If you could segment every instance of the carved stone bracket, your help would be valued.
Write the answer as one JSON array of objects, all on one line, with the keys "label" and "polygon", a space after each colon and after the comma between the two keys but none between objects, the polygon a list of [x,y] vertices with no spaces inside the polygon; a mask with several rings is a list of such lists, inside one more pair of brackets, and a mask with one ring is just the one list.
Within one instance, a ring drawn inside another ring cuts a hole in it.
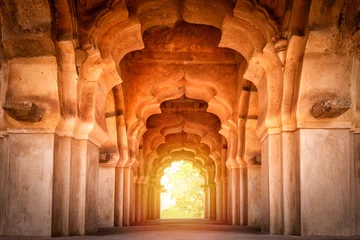
[{"label": "carved stone bracket", "polygon": [[343,99],[336,99],[334,100],[328,100],[317,103],[312,107],[311,113],[314,118],[333,118],[337,117],[341,115],[351,108],[351,102],[347,100]]},{"label": "carved stone bracket", "polygon": [[254,157],[251,159],[251,161],[253,165],[261,165],[261,155],[258,155]]},{"label": "carved stone bracket", "polygon": [[19,102],[15,103],[14,102],[10,103],[4,103],[3,108],[9,116],[19,121],[37,122],[41,121],[42,118],[44,113],[44,110],[35,104],[34,103],[26,102]]}]

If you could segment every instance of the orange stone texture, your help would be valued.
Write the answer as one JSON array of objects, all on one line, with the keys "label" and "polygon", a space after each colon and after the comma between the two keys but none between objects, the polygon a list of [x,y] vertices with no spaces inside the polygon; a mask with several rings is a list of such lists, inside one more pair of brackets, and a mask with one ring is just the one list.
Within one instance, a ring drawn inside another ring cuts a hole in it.
[{"label": "orange stone texture", "polygon": [[95,233],[101,228],[141,225],[160,218],[161,178],[172,162],[182,160],[192,163],[204,179],[204,217],[212,222],[259,228],[263,233],[280,235],[360,237],[360,0],[0,0],[0,236],[22,236],[57,237],[78,236]]}]

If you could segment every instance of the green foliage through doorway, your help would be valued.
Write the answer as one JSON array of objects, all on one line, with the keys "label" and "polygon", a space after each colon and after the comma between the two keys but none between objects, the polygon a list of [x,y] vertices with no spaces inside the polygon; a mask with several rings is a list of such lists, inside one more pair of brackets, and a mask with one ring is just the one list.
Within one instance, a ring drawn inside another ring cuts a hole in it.
[{"label": "green foliage through doorway", "polygon": [[171,167],[165,169],[163,178],[161,180],[162,186],[163,184],[167,192],[161,194],[161,219],[178,218],[204,218],[204,191],[202,187],[204,180],[197,169],[193,168],[191,163],[181,161],[172,163]]}]

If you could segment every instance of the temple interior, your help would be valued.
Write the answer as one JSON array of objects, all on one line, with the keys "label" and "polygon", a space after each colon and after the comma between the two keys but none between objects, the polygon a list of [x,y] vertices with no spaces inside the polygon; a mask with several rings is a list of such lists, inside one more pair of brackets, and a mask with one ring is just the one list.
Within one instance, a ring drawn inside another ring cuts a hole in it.
[{"label": "temple interior", "polygon": [[160,181],[173,162],[184,161],[198,171],[203,180],[203,219],[228,225],[256,227],[264,234],[279,235],[360,237],[360,0],[39,0],[0,0],[0,185],[0,236],[53,237],[81,236],[95,233],[100,229],[138,226],[160,218],[163,186]]}]

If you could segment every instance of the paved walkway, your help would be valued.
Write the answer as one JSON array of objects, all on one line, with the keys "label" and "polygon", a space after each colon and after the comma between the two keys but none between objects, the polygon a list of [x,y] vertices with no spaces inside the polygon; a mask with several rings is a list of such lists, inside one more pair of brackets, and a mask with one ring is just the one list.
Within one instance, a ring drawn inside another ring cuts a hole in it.
[{"label": "paved walkway", "polygon": [[[142,225],[123,228],[116,228],[100,229],[98,233],[93,235],[79,237],[55,238],[56,240],[71,239],[78,239],[125,240],[279,240],[300,240],[317,239],[321,240],[326,239],[360,239],[360,237],[343,238],[335,237],[331,238],[317,237],[280,236],[261,234],[257,228],[233,226],[211,221],[197,219],[199,220],[162,220],[150,221]],[[50,238],[27,238],[29,237],[16,238],[0,237],[0,240],[25,239],[40,239],[42,240]]]}]

